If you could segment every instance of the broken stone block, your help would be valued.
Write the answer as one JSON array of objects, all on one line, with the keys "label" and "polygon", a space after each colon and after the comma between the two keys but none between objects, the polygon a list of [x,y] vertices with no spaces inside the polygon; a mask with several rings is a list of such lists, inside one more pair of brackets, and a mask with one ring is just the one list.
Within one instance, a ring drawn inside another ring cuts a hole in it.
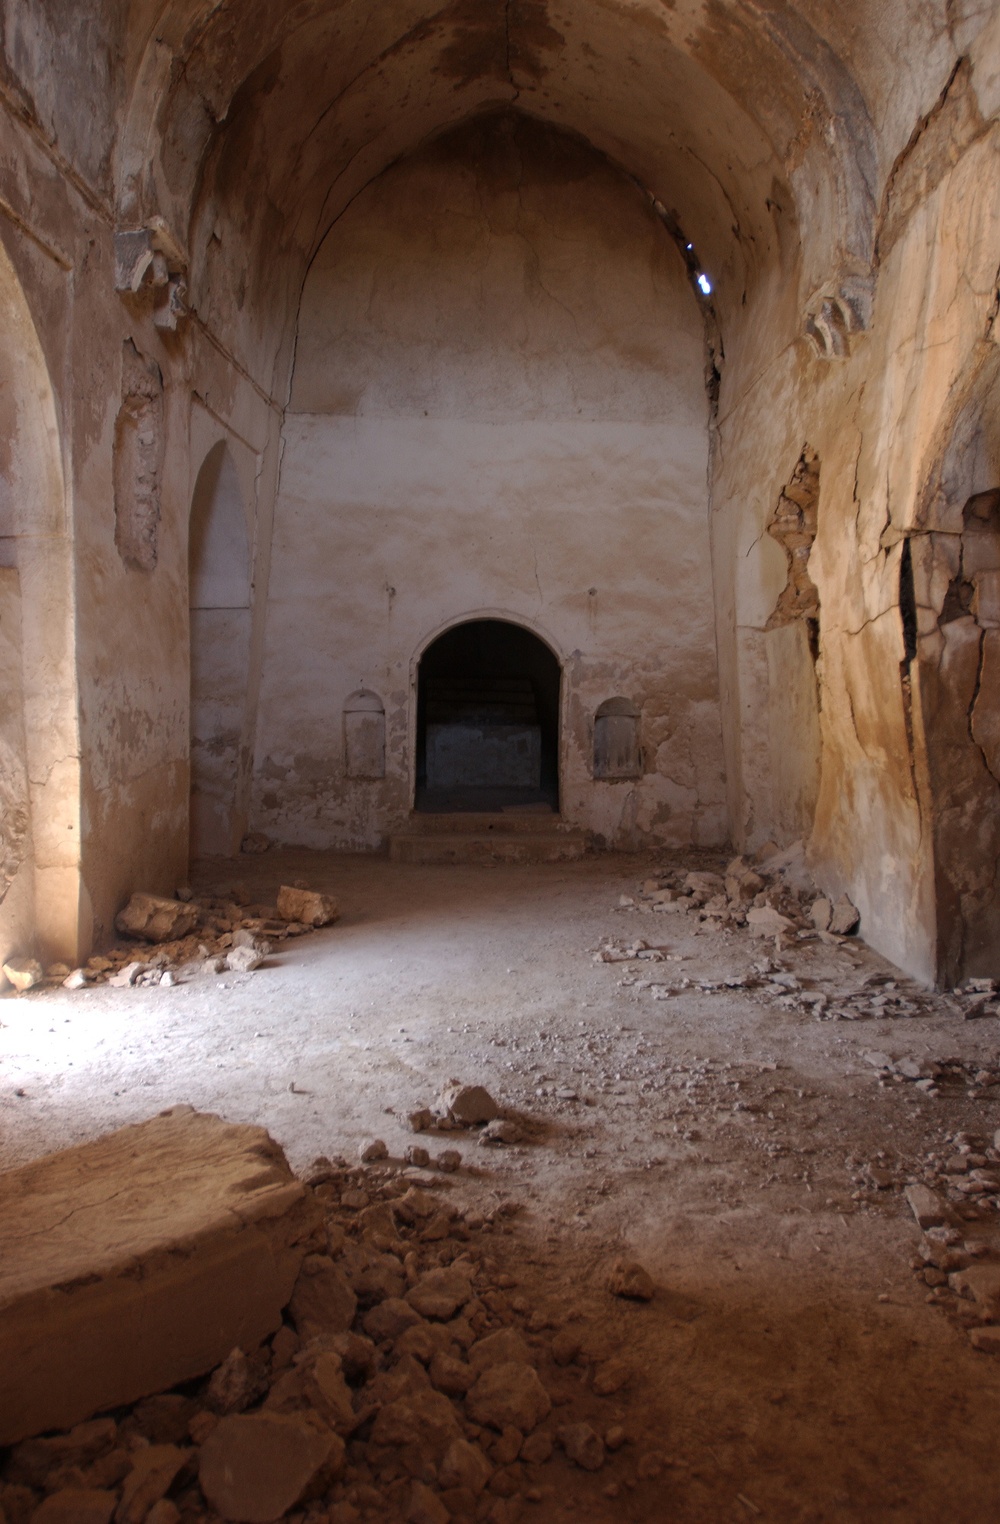
[{"label": "broken stone block", "polygon": [[438,1169],[446,1173],[453,1173],[460,1169],[462,1162],[462,1157],[460,1151],[448,1149],[439,1154],[434,1162]]},{"label": "broken stone block", "polygon": [[253,1348],[278,1328],[320,1211],[311,1194],[292,1174],[280,1149],[262,1128],[227,1124],[217,1117],[180,1106],[147,1122],[34,1162],[0,1176],[0,1235],[5,1257],[0,1275],[0,1445],[52,1429],[66,1429],[95,1412],[106,1411],[212,1371],[234,1346]]},{"label": "broken stone block", "polygon": [[981,1352],[993,1354],[1000,1354],[1000,1325],[988,1325],[983,1327],[972,1329],[969,1333],[969,1338],[973,1347]]},{"label": "broken stone block", "polygon": [[117,1501],[116,1493],[109,1491],[78,1488],[65,1488],[52,1494],[31,1514],[31,1524],[111,1524]]},{"label": "broken stone block", "polygon": [[19,992],[25,992],[40,983],[44,977],[44,972],[40,963],[35,958],[13,957],[2,965],[4,975],[15,990]]},{"label": "broken stone block", "polygon": [[860,914],[857,909],[845,894],[840,896],[833,906],[829,929],[831,933],[838,935],[848,935],[855,931],[860,921]]},{"label": "broken stone block", "polygon": [[196,905],[137,891],[115,918],[116,930],[134,939],[155,943],[162,943],[182,938],[194,930],[198,922],[199,912]]},{"label": "broken stone block", "polygon": [[424,1483],[418,1480],[412,1483],[409,1506],[406,1516],[406,1524],[448,1524],[452,1517],[451,1512],[437,1495]]},{"label": "broken stone block", "polygon": [[430,1163],[430,1156],[427,1149],[419,1145],[410,1145],[405,1149],[404,1158],[408,1164],[421,1168],[427,1168]]},{"label": "broken stone block", "polygon": [[417,1133],[425,1131],[433,1125],[434,1117],[429,1108],[421,1108],[408,1114],[408,1124],[411,1130]]},{"label": "broken stone block", "polygon": [[427,1455],[435,1465],[439,1464],[450,1445],[461,1433],[457,1413],[449,1399],[426,1385],[419,1393],[402,1396],[389,1402],[380,1409],[372,1429],[372,1441],[376,1444],[396,1447],[413,1446]]},{"label": "broken stone block", "polygon": [[605,1450],[603,1441],[589,1424],[582,1422],[561,1427],[558,1432],[558,1437],[568,1458],[581,1468],[590,1471],[597,1471],[603,1466],[605,1459]]},{"label": "broken stone block", "polygon": [[258,969],[263,961],[263,956],[252,946],[242,945],[234,946],[228,952],[225,959],[225,967],[230,971],[240,973],[250,972]]},{"label": "broken stone block", "polygon": [[62,981],[63,987],[69,990],[78,990],[87,987],[90,982],[90,977],[87,970],[81,967],[72,971],[67,978]]},{"label": "broken stone block", "polygon": [[473,1345],[469,1353],[469,1360],[474,1369],[480,1372],[493,1365],[514,1363],[531,1364],[532,1360],[531,1352],[524,1338],[515,1328],[504,1328],[486,1336]]},{"label": "broken stone block", "polygon": [[607,1278],[607,1288],[612,1294],[623,1298],[646,1301],[651,1300],[655,1293],[655,1285],[647,1271],[637,1262],[619,1259],[612,1265]]},{"label": "broken stone block", "polygon": [[399,1298],[387,1298],[367,1312],[363,1320],[363,1326],[367,1335],[378,1344],[386,1340],[395,1340],[408,1329],[423,1322],[421,1315],[405,1301]]},{"label": "broken stone block", "polygon": [[427,1272],[421,1277],[407,1294],[406,1300],[422,1317],[439,1321],[449,1321],[472,1297],[472,1282],[460,1270],[448,1267]]},{"label": "broken stone block", "polygon": [[171,1444],[160,1444],[138,1449],[133,1456],[133,1467],[123,1482],[121,1497],[115,1516],[115,1524],[143,1524],[153,1505],[163,1497],[188,1458],[189,1452]]},{"label": "broken stone block", "polygon": [[251,1362],[243,1351],[236,1347],[213,1373],[206,1392],[206,1401],[213,1411],[221,1415],[242,1411],[267,1391],[267,1376],[260,1361]]},{"label": "broken stone block", "polygon": [[793,929],[793,923],[770,906],[762,906],[747,910],[747,923],[752,935],[759,936],[775,936]]},{"label": "broken stone block", "polygon": [[339,1436],[301,1416],[263,1412],[249,1415],[233,1415],[222,1419],[206,1440],[199,1455],[199,1484],[209,1503],[223,1519],[242,1524],[271,1524],[296,1505],[321,1474],[332,1477],[343,1466],[344,1446]]},{"label": "broken stone block", "polygon": [[819,931],[829,931],[833,914],[833,906],[830,900],[824,897],[820,897],[813,902],[810,911],[810,916],[814,925]]},{"label": "broken stone block", "polygon": [[943,1226],[949,1222],[950,1218],[949,1210],[940,1196],[928,1187],[914,1183],[906,1188],[905,1195],[914,1217],[921,1229]]},{"label": "broken stone block", "polygon": [[374,1139],[362,1143],[359,1147],[359,1157],[362,1163],[373,1163],[389,1157],[388,1147],[382,1139]]},{"label": "broken stone block", "polygon": [[307,926],[317,927],[332,923],[338,919],[339,913],[337,903],[332,897],[316,892],[283,885],[278,891],[277,910],[279,918],[286,923],[300,923]]},{"label": "broken stone block", "polygon": [[492,1473],[493,1467],[479,1446],[459,1437],[453,1441],[446,1452],[439,1471],[439,1484],[445,1488],[466,1488],[478,1497],[484,1491]]},{"label": "broken stone block", "polygon": [[507,1427],[513,1427],[528,1435],[551,1411],[551,1401],[533,1366],[518,1362],[503,1362],[486,1367],[468,1394],[466,1401],[467,1412],[474,1422],[501,1431]]},{"label": "broken stone block", "polygon": [[453,1080],[439,1097],[438,1111],[463,1126],[474,1126],[492,1122],[499,1114],[499,1107],[487,1090],[481,1086],[464,1086]]},{"label": "broken stone block", "polygon": [[304,1260],[290,1300],[289,1312],[297,1331],[304,1340],[319,1334],[347,1332],[351,1327],[357,1310],[357,1299],[342,1270],[327,1256],[310,1254]]},{"label": "broken stone block", "polygon": [[597,1366],[593,1377],[592,1388],[595,1394],[601,1396],[610,1396],[621,1390],[630,1381],[632,1373],[630,1366],[620,1359],[612,1358]]},{"label": "broken stone block", "polygon": [[113,1419],[97,1419],[77,1425],[67,1433],[26,1440],[16,1445],[9,1455],[4,1471],[6,1481],[38,1489],[42,1488],[49,1474],[79,1468],[89,1467],[97,1458],[105,1455],[114,1447],[117,1435],[117,1425]]},{"label": "broken stone block", "polygon": [[951,1273],[948,1278],[952,1290],[961,1297],[975,1301],[994,1314],[1000,1311],[1000,1264],[977,1264]]}]

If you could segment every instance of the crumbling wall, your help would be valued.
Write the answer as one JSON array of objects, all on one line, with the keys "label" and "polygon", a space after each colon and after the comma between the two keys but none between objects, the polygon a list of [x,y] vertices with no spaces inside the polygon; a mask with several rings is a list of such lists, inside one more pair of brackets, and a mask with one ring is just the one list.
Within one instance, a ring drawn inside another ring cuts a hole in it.
[{"label": "crumbling wall", "polygon": [[164,448],[163,383],[159,365],[138,351],[132,339],[127,339],[122,347],[121,404],[115,424],[114,471],[115,543],[124,564],[149,572],[156,566],[161,500],[161,479]]},{"label": "crumbling wall", "polygon": [[[537,632],[564,660],[561,813],[610,842],[724,840],[720,737],[705,496],[707,410],[702,323],[676,247],[636,188],[577,140],[501,115],[454,132],[380,177],[345,212],[316,259],[305,289],[276,515],[252,825],[278,838],[316,845],[373,846],[406,817],[412,799],[416,661],[425,645],[446,626],[479,616],[510,618]],[[375,690],[385,702],[386,778],[372,782],[347,778],[338,721],[346,697],[361,686]],[[641,766],[637,777],[595,780],[593,728],[597,708],[610,697],[625,697],[641,712]]]},{"label": "crumbling wall", "polygon": [[[765,488],[779,470],[786,481],[806,438],[822,460],[822,497],[808,570],[820,602],[819,681],[821,756],[809,855],[815,874],[831,893],[846,890],[860,909],[865,937],[909,970],[928,980],[951,976],[958,965],[939,949],[940,828],[925,742],[935,724],[924,708],[925,684],[900,680],[908,641],[900,598],[903,543],[915,526],[958,534],[969,493],[941,481],[941,460],[969,380],[995,348],[994,320],[997,298],[998,162],[996,40],[983,35],[965,66],[944,75],[939,103],[923,117],[888,174],[877,234],[871,321],[845,336],[841,352],[816,346],[805,322],[774,293],[775,326],[756,324],[726,338],[733,365],[723,376],[713,487],[714,526],[724,703],[732,808],[739,844],[760,842],[780,817],[775,802],[767,720],[784,701],[754,632],[775,609],[787,580],[787,561],[766,531],[774,503]],[[938,677],[968,741],[968,706],[975,689],[979,638],[965,613],[931,636],[956,652]],[[996,868],[989,827],[980,823],[966,845],[975,895],[988,899]],[[914,572],[922,551],[911,537]],[[930,617],[936,632],[941,600]],[[980,749],[966,751],[965,769]]]}]

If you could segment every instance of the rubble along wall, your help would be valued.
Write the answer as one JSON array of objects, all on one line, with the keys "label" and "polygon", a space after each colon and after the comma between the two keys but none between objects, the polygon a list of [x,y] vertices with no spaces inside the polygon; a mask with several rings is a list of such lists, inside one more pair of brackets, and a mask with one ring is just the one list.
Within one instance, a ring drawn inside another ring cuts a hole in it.
[{"label": "rubble along wall", "polygon": [[[520,622],[546,639],[563,661],[562,816],[615,844],[717,842],[726,839],[706,501],[707,423],[702,322],[678,251],[638,190],[577,141],[520,119],[496,117],[458,131],[383,175],[358,198],[328,236],[305,284],[276,511],[251,825],[280,839],[314,846],[373,847],[405,817],[411,801],[416,658],[442,628],[484,613]],[[641,775],[626,781],[593,780],[593,713],[613,696],[640,707]],[[386,712],[386,777],[375,782],[345,777],[344,702],[359,687],[378,693]]]}]

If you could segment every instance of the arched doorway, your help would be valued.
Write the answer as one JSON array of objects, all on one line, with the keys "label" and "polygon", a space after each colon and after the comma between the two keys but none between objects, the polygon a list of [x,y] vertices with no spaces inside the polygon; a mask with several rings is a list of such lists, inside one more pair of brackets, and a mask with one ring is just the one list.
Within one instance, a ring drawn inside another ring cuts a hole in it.
[{"label": "arched doorway", "polygon": [[238,850],[245,826],[239,805],[250,646],[250,557],[242,492],[235,464],[224,441],[211,448],[201,467],[193,493],[189,545],[189,585],[191,653],[190,848],[192,856],[232,855]]},{"label": "arched doorway", "polygon": [[559,806],[559,720],[561,673],[558,659],[543,641],[522,626],[500,619],[477,619],[455,626],[433,641],[423,654],[418,672],[416,809],[436,812],[517,810],[557,811]]},{"label": "arched doorway", "polygon": [[[15,954],[76,960],[90,936],[81,901],[79,700],[74,665],[75,603],[57,408],[43,348],[22,283],[4,244],[0,243],[0,656],[0,963]],[[35,858],[35,832],[42,824],[44,850]]]}]

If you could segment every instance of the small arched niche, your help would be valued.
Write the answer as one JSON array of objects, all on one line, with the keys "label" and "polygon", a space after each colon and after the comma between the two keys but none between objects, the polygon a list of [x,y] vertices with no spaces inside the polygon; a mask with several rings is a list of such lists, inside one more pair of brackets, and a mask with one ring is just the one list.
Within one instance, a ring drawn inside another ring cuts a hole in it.
[{"label": "small arched niche", "polygon": [[383,702],[376,693],[362,688],[351,694],[345,703],[343,712],[344,730],[345,770],[347,777],[357,779],[382,779],[385,775],[385,715]]},{"label": "small arched niche", "polygon": [[189,588],[191,656],[191,789],[190,848],[193,856],[232,855],[238,850],[244,826],[239,810],[241,761],[248,683],[250,634],[250,555],[241,484],[233,458],[223,440],[211,448],[198,474],[192,500],[189,546]]},{"label": "small arched niche", "polygon": [[640,776],[642,771],[639,741],[640,709],[631,701],[622,697],[613,697],[601,703],[595,713],[594,738],[593,775],[595,779],[615,780],[632,779]]}]

